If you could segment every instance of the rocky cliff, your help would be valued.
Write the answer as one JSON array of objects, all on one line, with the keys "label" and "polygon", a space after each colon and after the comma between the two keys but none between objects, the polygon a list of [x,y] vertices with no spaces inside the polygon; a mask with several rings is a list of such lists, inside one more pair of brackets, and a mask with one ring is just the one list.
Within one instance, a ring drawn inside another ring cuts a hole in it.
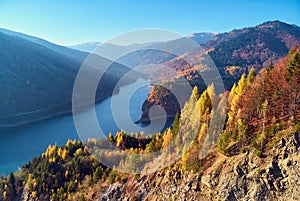
[{"label": "rocky cliff", "polygon": [[179,169],[165,170],[149,175],[143,175],[136,181],[132,176],[124,183],[117,183],[110,185],[99,200],[103,201],[108,200],[187,200],[283,200],[300,200],[300,192],[298,188],[300,184],[300,131],[281,139],[278,144],[268,151],[267,156],[261,158],[257,157],[253,149],[247,150],[243,153],[228,157],[215,152],[212,153],[209,162],[211,164],[198,173],[187,172]]}]

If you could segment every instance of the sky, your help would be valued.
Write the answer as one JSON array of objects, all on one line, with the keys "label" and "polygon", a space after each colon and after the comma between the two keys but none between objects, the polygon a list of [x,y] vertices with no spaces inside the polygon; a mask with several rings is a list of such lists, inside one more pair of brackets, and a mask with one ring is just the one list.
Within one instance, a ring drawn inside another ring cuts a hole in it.
[{"label": "sky", "polygon": [[42,38],[61,45],[71,45],[93,41],[105,41],[122,33],[134,30],[148,28],[154,28],[165,29],[186,35],[197,32],[226,32],[235,29],[258,25],[263,22],[273,20],[279,20],[291,24],[295,24],[300,26],[300,0],[246,0],[208,0],[204,1],[200,0],[133,0],[0,0],[0,27]]}]

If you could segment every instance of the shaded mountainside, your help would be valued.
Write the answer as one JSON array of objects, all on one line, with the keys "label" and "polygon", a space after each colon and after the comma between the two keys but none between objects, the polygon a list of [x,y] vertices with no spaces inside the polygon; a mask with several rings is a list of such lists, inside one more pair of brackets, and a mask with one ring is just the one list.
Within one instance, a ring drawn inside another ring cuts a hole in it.
[{"label": "shaded mountainside", "polygon": [[[218,34],[210,40],[202,45],[218,69],[223,81],[225,89],[228,90],[233,86],[233,83],[237,81],[243,73],[248,73],[252,67],[257,72],[262,68],[266,68],[271,62],[275,63],[287,54],[290,48],[300,44],[300,30],[299,26],[287,24],[279,21],[269,21],[255,27],[246,28],[225,33]],[[176,112],[180,111],[179,103],[176,103],[176,98],[169,92],[165,93],[161,93],[161,87],[153,87],[149,94],[147,100],[144,102],[142,120],[147,122],[149,111],[152,105],[156,104],[164,107],[170,116],[175,116]],[[167,66],[175,70],[178,75],[187,78],[193,87],[195,84],[200,89],[204,90],[206,85],[203,86],[203,81],[200,75],[194,72],[196,71],[194,70],[203,71],[202,67],[196,66],[196,69],[192,69],[195,67],[184,59],[185,54],[173,58],[169,61],[164,62],[163,65]],[[196,59],[202,54],[196,52],[191,54],[190,58]],[[175,102],[175,107],[169,106]],[[170,81],[171,86],[173,81]]]},{"label": "shaded mountainside", "polygon": [[[140,133],[128,134],[124,131],[119,131],[114,137],[111,133],[107,139],[90,139],[85,143],[70,139],[65,146],[50,145],[42,155],[35,158],[16,173],[0,179],[0,200],[11,201],[102,200],[224,200],[300,200],[300,196],[298,188],[300,179],[300,103],[298,98],[300,94],[300,47],[290,50],[288,56],[275,65],[261,70],[257,76],[252,69],[247,76],[242,75],[238,83],[234,85],[229,93],[216,94],[214,85],[210,85],[201,95],[198,88],[194,87],[191,96],[184,106],[180,116],[176,116],[172,128],[167,128],[164,132],[151,135]],[[112,152],[111,147],[119,148]],[[112,169],[102,164],[109,164]]]},{"label": "shaded mountainside", "polygon": [[[87,53],[67,49],[69,48],[57,46],[53,44],[49,47],[50,42],[46,42],[46,46],[40,45],[42,42],[35,43],[34,40],[29,40],[22,38],[18,35],[3,33],[0,30],[0,91],[1,95],[0,100],[1,104],[0,109],[0,127],[5,126],[11,126],[37,120],[51,116],[58,113],[70,111],[72,94],[74,82],[78,71],[82,63],[83,58],[87,57]],[[99,84],[96,98],[98,101],[112,95],[115,85],[122,76],[130,70],[127,67],[114,63],[104,74]],[[94,54],[93,59],[97,66],[106,65],[111,62]],[[91,62],[89,71],[86,76],[95,77],[95,71],[104,71],[100,68],[94,68]],[[59,51],[55,48],[50,47],[59,47]],[[128,79],[134,81],[136,78]],[[86,87],[89,87],[89,83],[87,83]]]}]

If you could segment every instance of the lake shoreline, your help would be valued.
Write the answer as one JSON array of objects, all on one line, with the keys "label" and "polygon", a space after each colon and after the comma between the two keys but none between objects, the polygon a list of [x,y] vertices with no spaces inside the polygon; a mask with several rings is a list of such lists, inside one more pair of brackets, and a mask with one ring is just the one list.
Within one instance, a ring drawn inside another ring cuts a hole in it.
[{"label": "lake shoreline", "polygon": [[[27,121],[23,121],[18,123],[6,124],[0,125],[0,129],[4,129],[15,128],[25,126],[39,122],[50,119],[60,117],[72,116],[73,114],[73,110],[71,109],[67,110],[54,113],[50,115],[44,116],[39,118],[33,119]],[[95,101],[95,106],[100,103],[113,96],[114,95],[118,94],[120,92],[120,88],[128,86],[128,85],[136,83],[140,78],[138,78],[133,82],[122,86],[118,89],[112,93],[112,95],[96,100]],[[85,108],[85,105],[91,104],[89,103],[84,104],[80,110],[84,110],[88,108]]]},{"label": "lake shoreline", "polygon": [[[129,132],[139,132],[146,131],[147,134],[155,133],[164,128],[159,127],[155,127],[155,123],[148,128],[147,125],[137,124],[134,125],[134,121],[140,119],[142,114],[142,105],[149,92],[149,84],[147,80],[143,79],[131,84],[120,87],[119,92],[115,91],[114,96],[110,96],[102,101],[98,99],[95,105],[95,109],[97,120],[101,129],[100,133],[89,125],[90,119],[95,118],[89,114],[93,108],[91,103],[82,105],[74,111],[70,110],[66,110],[61,112],[51,113],[51,115],[44,116],[37,121],[26,122],[20,121],[18,126],[12,127],[12,125],[0,128],[1,137],[0,146],[0,151],[7,154],[0,155],[0,173],[5,174],[16,171],[18,167],[22,167],[25,163],[31,160],[45,151],[49,145],[57,144],[59,146],[64,146],[68,139],[77,140],[84,142],[89,138],[98,138],[107,137],[110,132],[114,134],[123,129]],[[83,121],[81,127],[85,131],[78,133],[72,114],[78,114]],[[117,104],[115,109],[120,107],[123,108],[128,107],[125,111],[117,109],[116,111],[112,111],[112,104]],[[113,113],[122,111],[120,119],[115,119]],[[171,127],[171,121],[165,125]],[[39,117],[35,114],[35,121]],[[131,119],[131,124],[126,123]],[[129,104],[126,103],[130,100]]]},{"label": "lake shoreline", "polygon": [[[73,116],[73,110],[71,109],[69,110],[62,111],[60,112],[54,113],[50,115],[38,118],[26,121],[23,121],[19,123],[15,123],[11,124],[0,125],[0,129],[6,129],[20,127],[32,124],[46,120],[59,117]],[[109,98],[118,93],[119,92],[112,94],[112,95],[100,100],[96,101],[95,100],[95,105],[96,105],[104,101]],[[86,109],[83,105],[82,110]]]}]

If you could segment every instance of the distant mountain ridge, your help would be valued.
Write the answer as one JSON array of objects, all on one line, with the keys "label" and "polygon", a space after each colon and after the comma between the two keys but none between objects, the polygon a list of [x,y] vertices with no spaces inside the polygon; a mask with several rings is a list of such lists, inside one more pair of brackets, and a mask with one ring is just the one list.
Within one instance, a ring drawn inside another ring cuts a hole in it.
[{"label": "distant mountain ridge", "polygon": [[82,51],[89,52],[93,52],[100,44],[101,46],[101,42],[86,42],[88,43],[83,43],[75,45],[67,46],[70,48]]},{"label": "distant mountain ridge", "polygon": [[[187,36],[186,37],[191,39],[194,41],[199,44],[202,44],[208,41],[218,34],[215,32],[201,32],[199,33],[194,33]],[[84,43],[73,45],[67,46],[70,48],[82,51],[89,52],[93,52],[97,47],[101,46],[102,42],[86,42],[88,43]],[[143,47],[148,48],[146,47],[151,46],[151,43],[137,44],[133,44],[126,46],[124,46],[113,44],[104,43],[106,44],[103,46],[110,46],[110,48],[117,48],[115,49],[122,48],[126,48],[127,50],[132,49],[133,49],[136,47]],[[111,51],[115,50],[113,49],[109,50]],[[159,42],[154,42],[157,43],[161,43]]]},{"label": "distant mountain ridge", "polygon": [[[180,55],[172,55],[171,53],[167,52],[160,51],[159,49],[175,49],[180,51],[180,45],[184,44],[186,40],[190,39],[200,45],[208,41],[216,35],[216,33],[205,32],[201,32],[188,35],[188,36],[172,40],[166,41],[153,42],[137,44],[131,44],[127,46],[112,44],[108,42],[103,44],[99,42],[90,42],[82,44],[71,46],[69,47],[76,49],[89,52],[96,51],[96,54],[102,55],[106,58],[106,54],[108,59],[115,60],[120,63],[130,68],[134,68],[138,66],[152,64],[161,64],[170,60]],[[182,50],[181,53],[185,53]]]},{"label": "distant mountain ridge", "polygon": [[200,45],[208,41],[216,35],[216,33],[206,32],[201,32],[188,35],[188,36],[172,40],[166,41],[153,42],[137,44],[131,44],[126,46],[114,44],[108,42],[104,44],[100,42],[90,42],[72,46],[68,46],[78,50],[84,51],[91,52],[95,51],[95,53],[103,56],[111,60],[113,60],[130,68],[134,68],[140,66],[151,64],[161,64],[170,60],[180,55],[174,55],[168,52],[164,52],[158,49],[164,49],[175,50],[180,52],[185,53],[184,51],[180,50],[180,46],[190,39]]},{"label": "distant mountain ridge", "polygon": [[201,44],[202,44],[210,40],[218,34],[217,32],[201,32],[197,33],[194,33],[187,36],[187,38],[189,38],[196,42],[196,43]]}]

